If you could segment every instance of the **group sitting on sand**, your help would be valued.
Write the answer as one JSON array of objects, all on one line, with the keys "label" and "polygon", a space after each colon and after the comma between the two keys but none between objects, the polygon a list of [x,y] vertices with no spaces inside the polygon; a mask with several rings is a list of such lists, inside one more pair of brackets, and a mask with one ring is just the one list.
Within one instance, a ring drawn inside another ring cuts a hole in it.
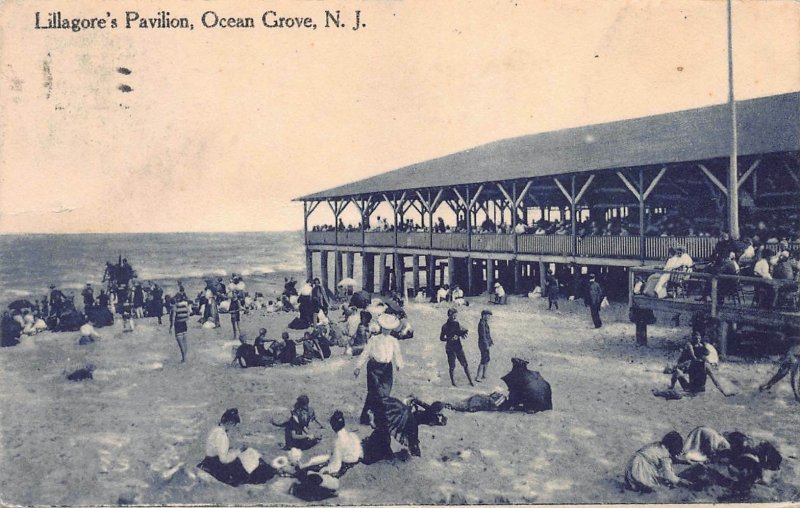
[{"label": "group sitting on sand", "polygon": [[[717,499],[722,502],[741,501],[747,499],[755,485],[762,480],[765,470],[779,470],[783,457],[771,442],[756,443],[753,439],[738,431],[721,433],[709,427],[700,426],[689,432],[685,441],[677,431],[671,431],[658,442],[650,444],[638,450],[628,462],[624,474],[626,488],[640,492],[651,492],[662,487],[683,487],[698,491],[708,489],[717,494]],[[674,463],[688,466],[679,472],[675,472]]]}]

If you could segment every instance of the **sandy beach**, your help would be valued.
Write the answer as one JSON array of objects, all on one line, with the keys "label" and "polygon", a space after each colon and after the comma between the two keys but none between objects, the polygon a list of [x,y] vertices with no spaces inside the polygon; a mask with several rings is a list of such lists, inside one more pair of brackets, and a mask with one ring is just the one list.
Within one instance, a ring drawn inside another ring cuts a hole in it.
[{"label": "sandy beach", "polygon": [[[552,384],[554,410],[540,414],[446,413],[450,422],[444,427],[420,427],[422,458],[356,467],[344,475],[336,504],[441,503],[652,503],[715,502],[711,495],[678,488],[645,495],[623,490],[622,477],[627,459],[639,448],[674,428],[683,434],[699,425],[743,432],[775,443],[785,458],[782,467],[753,490],[753,501],[788,501],[800,498],[800,471],[796,439],[798,407],[786,382],[760,395],[756,387],[774,372],[774,357],[746,362],[733,358],[718,369],[739,394],[728,399],[712,388],[700,397],[669,401],[651,396],[651,389],[667,385],[663,367],[674,360],[686,329],[651,327],[650,347],[636,348],[626,307],[614,305],[604,312],[605,327],[594,331],[583,303],[563,301],[561,313],[546,311],[546,300],[517,297],[507,306],[495,307],[492,328],[495,341],[487,379],[472,389],[458,370],[458,388],[449,387],[446,359],[438,335],[448,307],[410,303],[407,310],[416,330],[415,338],[401,343],[407,366],[395,376],[394,396],[453,402],[500,387],[513,355],[524,358]],[[2,392],[2,464],[0,487],[4,503],[35,504],[196,503],[255,504],[303,504],[287,493],[292,480],[280,477],[264,485],[229,487],[197,471],[195,465],[203,459],[205,437],[226,408],[237,407],[242,415],[242,443],[258,449],[268,461],[281,453],[283,435],[269,420],[283,418],[296,397],[306,392],[323,423],[336,408],[344,412],[349,428],[365,438],[371,430],[356,423],[366,391],[364,378],[353,379],[354,360],[335,347],[332,358],[305,366],[242,369],[231,365],[234,342],[226,315],[219,330],[203,330],[194,319],[189,331],[190,362],[182,366],[173,336],[153,319],[140,320],[134,333],[122,333],[121,321],[99,331],[103,338],[91,346],[77,346],[77,334],[46,332],[0,352]],[[251,340],[263,325],[273,337],[282,331],[294,315],[254,313],[243,317],[243,330]],[[473,299],[473,305],[461,309],[460,322],[472,330],[465,347],[473,373],[478,359],[476,331],[482,299]],[[77,383],[66,381],[63,374],[90,362],[96,365],[95,380]],[[325,453],[333,443],[333,433],[326,428],[326,439],[306,454]]]}]

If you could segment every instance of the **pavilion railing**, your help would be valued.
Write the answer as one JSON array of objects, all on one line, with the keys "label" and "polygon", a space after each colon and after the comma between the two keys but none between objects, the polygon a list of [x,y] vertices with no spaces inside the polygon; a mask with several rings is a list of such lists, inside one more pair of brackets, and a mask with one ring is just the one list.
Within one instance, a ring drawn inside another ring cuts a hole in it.
[{"label": "pavilion railing", "polygon": [[394,242],[395,236],[394,232],[365,232],[364,234],[366,246],[381,246],[394,247]]},{"label": "pavilion railing", "polygon": [[640,258],[640,238],[637,236],[587,236],[582,238],[578,238],[577,245],[577,256],[584,256],[607,257],[624,258]]},{"label": "pavilion railing", "polygon": [[398,247],[415,248],[429,248],[429,234],[425,232],[398,232]]},{"label": "pavilion railing", "polygon": [[475,234],[471,236],[471,251],[514,252],[514,234],[501,234],[489,233],[487,234]]},{"label": "pavilion railing", "polygon": [[716,237],[645,237],[645,259],[652,260],[664,260],[669,257],[668,252],[669,248],[681,245],[686,247],[686,252],[694,260],[705,260],[709,259],[718,240]]},{"label": "pavilion railing", "polygon": [[309,244],[318,245],[336,245],[336,233],[333,231],[309,231],[308,234],[308,238]]},{"label": "pavilion railing", "polygon": [[443,234],[433,234],[433,249],[467,251],[468,234],[464,233],[447,233]]},{"label": "pavilion railing", "polygon": [[339,232],[339,245],[350,246],[361,246],[362,242],[362,231],[347,231],[345,232]]},{"label": "pavilion railing", "polygon": [[572,245],[571,240],[571,236],[557,235],[520,235],[518,238],[518,253],[533,254],[571,255]]}]

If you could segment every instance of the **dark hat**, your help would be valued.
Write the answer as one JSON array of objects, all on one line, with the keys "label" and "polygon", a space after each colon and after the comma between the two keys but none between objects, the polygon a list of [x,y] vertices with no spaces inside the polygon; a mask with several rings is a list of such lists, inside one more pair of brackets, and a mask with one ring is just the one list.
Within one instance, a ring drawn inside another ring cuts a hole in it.
[{"label": "dark hat", "polygon": [[457,309],[453,308],[449,308],[447,312],[448,317],[452,316],[457,314]]},{"label": "dark hat", "polygon": [[330,424],[334,431],[338,432],[340,430],[345,427],[345,420],[342,411],[336,410],[330,418]]},{"label": "dark hat", "polygon": [[492,311],[488,309],[484,309],[481,314],[484,315],[493,315]]},{"label": "dark hat", "polygon": [[592,273],[593,274],[589,274],[589,280],[592,281],[596,279],[596,275]]},{"label": "dark hat", "polygon": [[55,289],[56,287],[56,285],[54,284],[50,284],[49,287],[51,289]]},{"label": "dark hat", "polygon": [[308,396],[306,395],[302,395],[297,398],[296,404],[300,406],[304,406],[308,405],[310,401]]},{"label": "dark hat", "polygon": [[235,425],[239,424],[241,422],[239,414],[237,408],[230,408],[225,411],[222,416],[220,420],[220,424],[224,425],[228,424]]}]

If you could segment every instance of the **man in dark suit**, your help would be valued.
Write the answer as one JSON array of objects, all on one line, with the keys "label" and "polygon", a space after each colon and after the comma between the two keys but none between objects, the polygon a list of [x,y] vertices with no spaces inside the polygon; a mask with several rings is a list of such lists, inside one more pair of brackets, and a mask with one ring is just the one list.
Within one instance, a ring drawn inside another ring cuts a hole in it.
[{"label": "man in dark suit", "polygon": [[597,282],[594,274],[589,274],[589,284],[586,296],[585,297],[585,305],[589,306],[594,326],[597,329],[602,327],[602,323],[599,312],[604,295],[603,290]]}]

